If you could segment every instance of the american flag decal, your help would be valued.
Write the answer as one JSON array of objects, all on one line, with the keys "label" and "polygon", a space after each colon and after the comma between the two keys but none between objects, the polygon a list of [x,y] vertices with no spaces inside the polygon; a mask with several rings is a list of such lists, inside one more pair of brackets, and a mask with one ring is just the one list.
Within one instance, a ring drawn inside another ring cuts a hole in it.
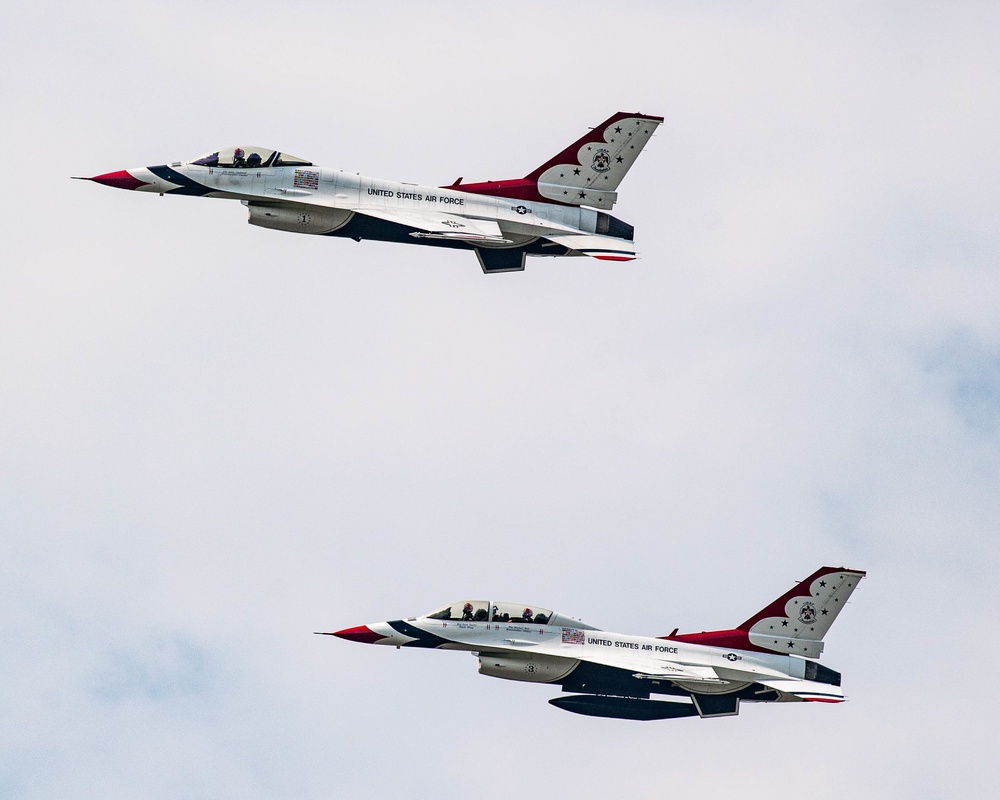
[{"label": "american flag decal", "polygon": [[293,185],[296,188],[318,190],[318,172],[313,170],[296,169],[294,174]]},{"label": "american flag decal", "polygon": [[567,628],[562,628],[562,643],[579,644],[581,645],[585,643],[585,635],[584,630]]}]

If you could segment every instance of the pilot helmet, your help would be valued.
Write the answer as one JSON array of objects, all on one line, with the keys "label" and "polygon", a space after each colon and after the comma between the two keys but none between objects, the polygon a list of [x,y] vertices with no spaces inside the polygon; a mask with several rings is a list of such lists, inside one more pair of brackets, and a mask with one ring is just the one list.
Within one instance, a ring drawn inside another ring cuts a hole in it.
[{"label": "pilot helmet", "polygon": [[524,611],[524,617],[531,617],[532,615],[532,610],[529,608],[525,608]]},{"label": "pilot helmet", "polygon": [[467,612],[471,612],[473,610],[473,606],[470,602],[466,602],[463,607],[463,611]]}]

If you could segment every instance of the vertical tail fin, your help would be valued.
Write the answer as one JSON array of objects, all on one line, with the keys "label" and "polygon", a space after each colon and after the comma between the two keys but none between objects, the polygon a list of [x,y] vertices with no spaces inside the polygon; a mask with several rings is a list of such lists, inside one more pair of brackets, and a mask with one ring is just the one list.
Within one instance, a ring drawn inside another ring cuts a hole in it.
[{"label": "vertical tail fin", "polygon": [[617,189],[629,169],[664,118],[636,113],[619,112],[591,130],[568,147],[521,179],[462,184],[460,179],[447,188],[466,192],[537,201],[589,206],[609,210],[617,200]]},{"label": "vertical tail fin", "polygon": [[626,174],[663,119],[659,117],[619,112],[593,129],[556,156],[527,175],[526,180],[537,181],[539,194],[549,199],[571,204],[611,208],[617,198],[617,189]]},{"label": "vertical tail fin", "polygon": [[866,572],[842,567],[822,567],[733,630],[674,635],[665,638],[712,646],[792,654],[818,659],[823,649],[823,638]]},{"label": "vertical tail fin", "polygon": [[747,632],[750,643],[766,650],[816,657],[821,654],[823,647],[822,640],[866,572],[844,568],[824,567],[817,571],[740,625],[738,629]]}]

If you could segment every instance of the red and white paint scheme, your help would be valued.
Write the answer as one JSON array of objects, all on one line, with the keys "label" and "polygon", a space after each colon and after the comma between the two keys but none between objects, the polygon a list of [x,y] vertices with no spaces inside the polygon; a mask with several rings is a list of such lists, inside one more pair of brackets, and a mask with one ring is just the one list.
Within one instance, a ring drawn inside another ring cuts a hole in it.
[{"label": "red and white paint scheme", "polygon": [[474,250],[485,273],[523,270],[526,256],[586,256],[609,261],[627,261],[636,258],[633,227],[607,213],[616,202],[618,185],[664,118],[635,113],[617,113],[522,179],[465,183],[461,177],[448,186],[436,187],[388,181],[316,166],[311,162],[277,150],[246,145],[223,148],[191,161],[117,171],[82,179],[132,191],[238,199],[248,207],[250,224],[284,231]]},{"label": "red and white paint scheme", "polygon": [[[558,685],[569,694],[548,701],[561,709],[592,716],[647,720],[692,716],[708,717],[731,716],[739,713],[740,702],[842,702],[841,674],[818,663],[824,636],[866,572],[840,567],[823,567],[734,629],[652,637],[610,633],[546,609],[497,601],[465,600],[453,603],[425,616],[363,625],[325,634],[369,644],[470,651],[478,657],[481,674],[511,680]],[[656,694],[674,697],[666,702],[648,699]]]}]

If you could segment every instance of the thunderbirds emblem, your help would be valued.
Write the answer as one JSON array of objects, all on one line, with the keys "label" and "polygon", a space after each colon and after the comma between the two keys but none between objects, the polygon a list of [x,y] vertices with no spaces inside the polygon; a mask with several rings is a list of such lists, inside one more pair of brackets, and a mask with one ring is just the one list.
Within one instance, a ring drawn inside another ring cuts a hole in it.
[{"label": "thunderbirds emblem", "polygon": [[815,605],[810,602],[802,603],[798,616],[799,621],[806,624],[813,623],[816,619],[817,613]]},{"label": "thunderbirds emblem", "polygon": [[592,164],[592,169],[598,172],[605,172],[609,170],[611,165],[610,153],[605,149],[600,149],[595,153]]}]

